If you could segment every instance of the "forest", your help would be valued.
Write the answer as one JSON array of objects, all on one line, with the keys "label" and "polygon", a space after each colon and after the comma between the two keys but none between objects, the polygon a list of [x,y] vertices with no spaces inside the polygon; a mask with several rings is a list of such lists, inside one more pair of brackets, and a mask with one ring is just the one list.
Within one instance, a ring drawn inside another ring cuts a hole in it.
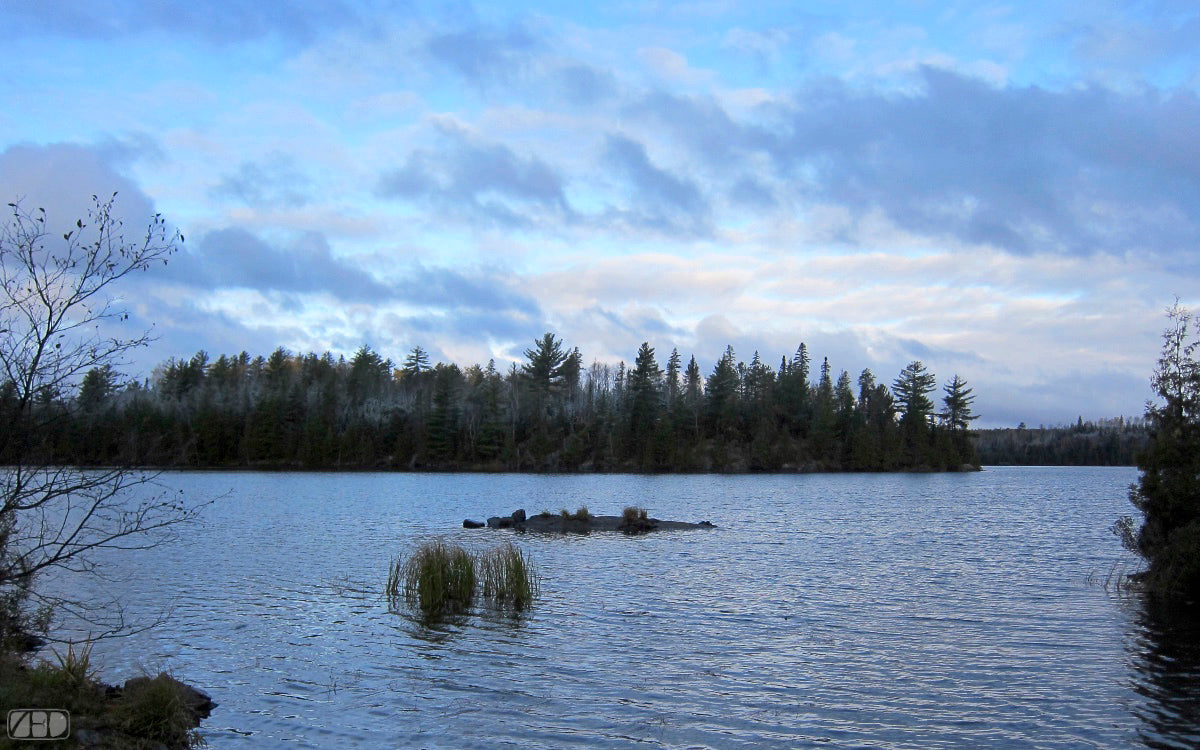
[{"label": "forest", "polygon": [[[686,363],[674,349],[661,366],[651,345],[643,343],[631,365],[585,364],[578,348],[570,349],[548,332],[524,352],[525,362],[499,370],[493,360],[482,366],[436,363],[418,346],[398,365],[364,345],[349,359],[331,354],[294,354],[280,347],[267,356],[196,354],[189,359],[169,359],[144,381],[124,384],[110,365],[90,369],[74,393],[40,392],[37,404],[39,433],[3,442],[32,452],[47,463],[170,467],[528,471],[837,471],[958,470],[979,464],[969,430],[974,394],[957,374],[942,386],[919,360],[908,364],[889,386],[864,369],[855,382],[845,370],[835,375],[827,358],[814,371],[806,345],[772,367],[755,354],[749,363],[739,361],[730,346],[705,377],[693,356]],[[16,404],[12,383],[0,386],[0,424],[31,423],[9,417]]]},{"label": "forest", "polygon": [[1030,428],[1023,424],[1015,428],[988,429],[973,431],[973,437],[980,462],[985,465],[1135,466],[1139,452],[1145,448],[1150,438],[1150,430],[1146,419],[1141,417],[1132,418],[1120,417],[1086,422],[1080,417],[1075,424]]}]

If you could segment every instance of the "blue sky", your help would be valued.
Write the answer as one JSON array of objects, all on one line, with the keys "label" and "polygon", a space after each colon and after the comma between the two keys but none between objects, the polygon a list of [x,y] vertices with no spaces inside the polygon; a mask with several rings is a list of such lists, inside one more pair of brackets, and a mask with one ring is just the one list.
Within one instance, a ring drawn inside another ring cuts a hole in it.
[{"label": "blue sky", "polygon": [[69,225],[93,195],[119,191],[119,209],[133,226],[159,211],[188,238],[169,267],[140,277],[125,289],[135,325],[153,325],[157,341],[125,369],[141,377],[170,356],[288,350],[351,353],[364,343],[399,361],[413,345],[460,364],[511,361],[548,329],[590,360],[630,362],[640,343],[697,357],[705,373],[729,343],[741,358],[791,356],[800,342],[854,376],[865,367],[889,383],[907,362],[920,358],[943,382],[958,373],[974,387],[983,424],[1050,423],[1142,413],[1167,305],[1200,303],[1200,11],[1193,2],[1023,4],[622,2],[585,10],[573,4],[432,4],[393,2],[16,2],[0,5],[7,43],[0,53],[0,192]]}]

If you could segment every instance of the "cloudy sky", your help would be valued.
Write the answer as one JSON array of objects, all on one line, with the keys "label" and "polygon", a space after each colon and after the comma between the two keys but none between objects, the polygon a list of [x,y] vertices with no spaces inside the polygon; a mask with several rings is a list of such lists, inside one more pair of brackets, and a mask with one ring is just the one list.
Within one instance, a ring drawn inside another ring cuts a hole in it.
[{"label": "cloudy sky", "polygon": [[442,361],[507,363],[549,329],[592,360],[630,362],[641,342],[695,356],[706,374],[725,346],[775,362],[804,342],[837,371],[870,368],[886,383],[917,358],[945,382],[957,372],[975,388],[982,425],[1040,424],[1142,413],[1168,304],[1200,305],[1200,15],[1194,0],[950,4],[921,2],[651,2],[504,4],[279,0],[239,3],[205,0],[14,0],[0,4],[0,198],[46,208],[51,220],[72,224],[92,195],[119,192],[118,209],[136,226],[158,211],[187,238],[171,264],[143,275],[124,288],[135,326],[152,326],[158,341],[127,369],[142,376],[167,357],[274,350],[352,352],[364,343],[398,361],[417,344]]}]

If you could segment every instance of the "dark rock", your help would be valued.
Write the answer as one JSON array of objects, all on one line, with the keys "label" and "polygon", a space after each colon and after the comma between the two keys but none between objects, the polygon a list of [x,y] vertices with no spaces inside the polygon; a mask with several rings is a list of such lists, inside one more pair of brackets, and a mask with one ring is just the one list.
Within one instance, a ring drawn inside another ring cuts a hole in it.
[{"label": "dark rock", "polygon": [[473,529],[482,528],[486,525],[484,522],[477,521],[469,519],[465,519],[463,522],[463,528]]},{"label": "dark rock", "polygon": [[514,523],[519,524],[526,522],[526,513],[524,509],[518,509],[511,514],[511,518]]},{"label": "dark rock", "polygon": [[498,528],[502,529],[514,526],[514,520],[510,517],[502,517],[494,516],[488,518],[486,524],[488,528]]},{"label": "dark rock", "polygon": [[496,516],[492,516],[494,517],[489,517],[486,521],[487,528],[500,528],[500,517]]},{"label": "dark rock", "polygon": [[619,531],[629,533],[640,533],[658,531],[673,531],[691,529],[712,529],[716,526],[709,522],[691,523],[650,518],[644,520],[638,519],[635,527],[630,527],[624,516],[590,516],[587,521],[545,513],[529,517],[524,523],[515,526],[516,529],[529,532],[579,533]]}]

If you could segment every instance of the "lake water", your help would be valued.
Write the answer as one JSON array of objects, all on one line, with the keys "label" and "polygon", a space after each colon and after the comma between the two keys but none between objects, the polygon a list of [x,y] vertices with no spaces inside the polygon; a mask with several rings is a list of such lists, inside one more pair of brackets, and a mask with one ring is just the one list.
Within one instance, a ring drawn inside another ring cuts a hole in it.
[{"label": "lake water", "polygon": [[[194,499],[221,496],[179,543],[113,559],[129,578],[108,588],[142,618],[171,606],[167,625],[97,646],[94,655],[110,680],[164,668],[211,693],[220,706],[202,728],[211,748],[387,747],[898,748],[1070,748],[1193,747],[1200,743],[1200,641],[1192,623],[1149,610],[1135,597],[1103,586],[1113,566],[1134,566],[1107,528],[1131,508],[1124,497],[1137,472],[1126,468],[994,468],[980,473],[939,475],[561,476],[451,474],[171,473],[161,479]],[[439,534],[478,549],[514,539],[540,570],[542,596],[520,620],[484,610],[432,629],[389,609],[382,592],[390,559]],[[656,517],[716,523],[720,528],[625,537],[615,534],[551,536],[459,528],[464,518],[583,506],[615,515],[626,505],[643,505]]]}]

